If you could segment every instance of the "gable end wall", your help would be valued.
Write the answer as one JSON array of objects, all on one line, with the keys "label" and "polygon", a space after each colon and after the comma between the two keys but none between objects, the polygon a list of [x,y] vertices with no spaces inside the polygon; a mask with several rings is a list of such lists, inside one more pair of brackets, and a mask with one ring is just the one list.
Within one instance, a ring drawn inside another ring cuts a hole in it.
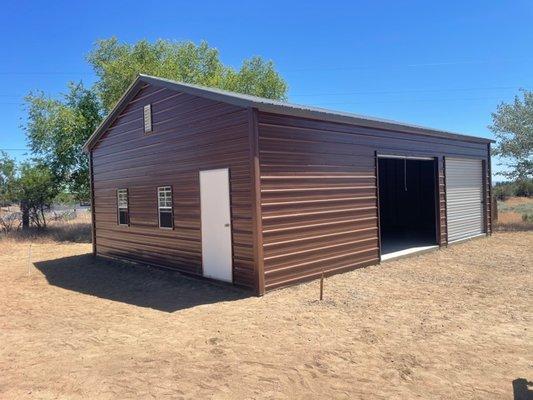
[{"label": "gable end wall", "polygon": [[[202,275],[200,196],[199,189],[199,171],[203,169],[230,168],[230,194],[233,236],[233,275],[235,284],[256,289],[256,274],[253,255],[251,189],[250,168],[250,110],[151,85],[144,85],[121,112],[91,150],[94,208],[95,252],[99,255],[163,266],[191,274]],[[172,186],[174,209],[174,229],[168,230],[158,228],[157,186]],[[118,226],[117,221],[117,205],[116,192],[117,188],[128,188],[129,195],[130,226]],[[143,108],[147,103],[152,105],[153,132],[145,136],[143,128]]]}]

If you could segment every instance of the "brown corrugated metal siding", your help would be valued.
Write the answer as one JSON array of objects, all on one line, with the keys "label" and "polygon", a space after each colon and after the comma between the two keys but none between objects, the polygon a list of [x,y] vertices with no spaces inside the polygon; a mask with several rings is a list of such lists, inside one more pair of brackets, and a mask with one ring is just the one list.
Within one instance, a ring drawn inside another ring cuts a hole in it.
[{"label": "brown corrugated metal siding", "polygon": [[[148,84],[138,79],[108,119],[89,141],[94,221],[94,246],[96,254],[159,265],[202,276],[202,256],[199,170],[229,167],[232,223],[233,279],[235,284],[251,288],[258,294],[312,278],[377,263],[380,259],[377,170],[376,155],[422,156],[435,158],[439,167],[436,176],[437,240],[440,245],[447,245],[446,196],[446,157],[474,158],[484,160],[485,172],[485,228],[490,233],[490,149],[486,142],[457,135],[422,134],[360,126],[358,122],[329,121],[263,111],[231,101],[226,102],[224,96],[216,93],[217,98],[174,90],[169,82],[158,83],[153,77]],[[158,228],[157,186],[172,186],[174,228],[170,230]],[[129,226],[118,226],[116,190],[128,188],[130,220]],[[145,135],[143,127],[143,108],[147,103],[152,107],[153,132]]]},{"label": "brown corrugated metal siding", "polygon": [[[255,287],[255,280],[252,243],[249,114],[246,109],[146,84],[130,102],[92,149],[92,170],[94,181],[94,196],[96,252],[100,255],[124,258],[173,268],[193,274],[202,275],[199,170],[230,167],[231,206],[233,233],[233,267],[234,283],[251,288]],[[174,230],[158,229],[157,186],[172,185],[174,209]],[[117,226],[117,205],[116,192],[117,188],[128,188],[129,194],[130,226]],[[153,132],[144,135],[142,107],[149,102],[152,106]]]},{"label": "brown corrugated metal siding", "polygon": [[446,244],[446,229],[444,157],[448,156],[487,159],[487,145],[477,143],[359,127],[352,125],[335,123],[264,113],[260,112],[258,117],[261,184],[261,199],[264,251],[265,286],[267,290],[318,277],[322,272],[333,273],[379,262],[375,153],[393,155],[437,157],[439,166],[440,244]]}]

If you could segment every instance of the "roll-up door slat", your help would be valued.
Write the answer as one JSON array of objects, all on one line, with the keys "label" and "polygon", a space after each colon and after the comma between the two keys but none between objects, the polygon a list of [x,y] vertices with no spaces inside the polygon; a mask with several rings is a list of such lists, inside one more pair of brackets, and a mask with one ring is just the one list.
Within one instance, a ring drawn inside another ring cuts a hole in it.
[{"label": "roll-up door slat", "polygon": [[457,241],[482,234],[484,229],[483,218],[483,184],[482,161],[478,160],[446,158],[446,190],[448,237],[449,242]]}]

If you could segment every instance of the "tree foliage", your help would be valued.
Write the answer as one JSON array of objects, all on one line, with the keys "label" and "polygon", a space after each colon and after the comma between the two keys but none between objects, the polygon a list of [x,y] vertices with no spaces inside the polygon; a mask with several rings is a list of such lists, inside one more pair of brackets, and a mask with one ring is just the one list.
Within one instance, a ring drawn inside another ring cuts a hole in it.
[{"label": "tree foliage", "polygon": [[250,59],[244,60],[239,72],[227,67],[224,78],[219,87],[226,90],[268,98],[276,100],[286,100],[287,85],[276,71],[272,61],[265,61],[260,57],[255,56]]},{"label": "tree foliage", "polygon": [[533,196],[533,179],[522,179],[522,180],[502,182],[498,182],[494,185],[492,193],[494,197],[498,199],[503,201],[510,197],[516,196],[521,197],[529,197]]},{"label": "tree foliage", "polygon": [[0,206],[7,205],[15,200],[16,171],[16,164],[14,159],[10,157],[6,152],[0,151]]},{"label": "tree foliage", "polygon": [[[25,215],[38,228],[46,227],[45,211],[47,211],[59,191],[52,172],[47,166],[40,163],[33,162],[33,163],[28,162],[17,164],[14,159],[10,157],[4,152],[0,152],[0,205],[4,205],[16,203],[20,205],[24,221]],[[0,225],[5,232],[9,226],[4,223],[8,220],[2,220]]]},{"label": "tree foliage", "polygon": [[56,188],[64,188],[75,195],[80,201],[89,197],[88,174],[88,161],[82,150],[82,146],[98,125],[102,119],[101,106],[96,94],[80,84],[68,84],[69,91],[59,99],[53,99],[41,93],[31,94],[26,97],[28,108],[28,122],[26,126],[26,133],[31,151],[39,160],[43,164],[47,166],[53,175],[53,181]]},{"label": "tree foliage", "polygon": [[138,74],[142,73],[183,82],[204,85],[269,98],[282,100],[286,98],[287,84],[276,71],[272,61],[265,61],[260,56],[245,60],[238,71],[223,64],[220,59],[218,50],[209,46],[206,42],[202,42],[198,45],[192,42],[180,42],[164,40],[158,40],[152,43],[142,40],[134,44],[123,43],[113,38],[98,41],[95,47],[88,56],[88,61],[93,67],[99,79],[95,86],[101,98],[104,108],[108,111],[114,106],[120,97]]},{"label": "tree foliage", "polygon": [[205,41],[197,45],[191,42],[179,42],[159,40],[152,43],[145,40],[132,44],[119,42],[116,38],[99,40],[87,58],[99,78],[93,87],[87,88],[81,84],[69,84],[67,93],[55,99],[40,92],[29,94],[26,98],[28,116],[25,128],[30,148],[39,161],[51,171],[55,187],[72,194],[80,201],[89,199],[88,159],[82,152],[82,146],[138,74],[143,73],[185,82],[198,84],[276,99],[286,99],[287,84],[276,71],[272,62],[255,57],[244,61],[239,70],[223,65],[217,49],[210,47]]},{"label": "tree foliage", "polygon": [[526,181],[533,177],[533,92],[522,89],[523,99],[516,95],[513,102],[509,104],[501,103],[492,115],[493,122],[489,129],[495,134],[497,141],[493,154],[502,157],[504,163],[510,170],[501,174],[511,179]]},{"label": "tree foliage", "polygon": [[49,210],[52,203],[58,192],[57,186],[54,181],[55,178],[51,170],[44,165],[37,163],[22,163],[16,185],[16,196],[20,201],[22,211],[27,210],[31,221],[37,228],[45,228],[46,224],[45,211]]}]

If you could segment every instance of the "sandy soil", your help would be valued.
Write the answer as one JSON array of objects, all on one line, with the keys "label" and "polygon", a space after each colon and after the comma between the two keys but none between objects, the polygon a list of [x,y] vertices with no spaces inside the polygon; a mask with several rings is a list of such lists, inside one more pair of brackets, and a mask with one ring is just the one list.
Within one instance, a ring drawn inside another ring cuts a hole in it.
[{"label": "sandy soil", "polygon": [[213,285],[168,272],[91,259],[89,244],[42,243],[32,246],[32,265],[28,276],[28,243],[0,242],[0,399],[82,399],[175,398],[200,399],[308,399],[317,398],[360,399],[419,398],[430,399],[513,399],[513,381],[519,378],[533,380],[533,337],[532,333],[533,279],[533,233],[503,233],[414,258],[396,261],[328,278],[325,283],[325,301],[318,302],[318,281],[271,293],[262,298],[249,297],[246,292]]}]

